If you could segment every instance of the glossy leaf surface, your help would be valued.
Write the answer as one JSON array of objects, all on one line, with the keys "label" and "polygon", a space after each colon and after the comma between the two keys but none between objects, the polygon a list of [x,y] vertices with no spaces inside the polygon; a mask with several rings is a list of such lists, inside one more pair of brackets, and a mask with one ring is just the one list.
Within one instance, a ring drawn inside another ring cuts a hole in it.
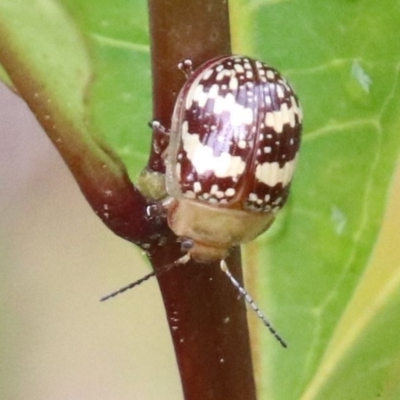
[{"label": "glossy leaf surface", "polygon": [[374,1],[351,1],[323,2],[310,0],[283,2],[252,2],[245,19],[253,21],[254,31],[240,47],[240,51],[248,46],[261,58],[283,72],[297,90],[304,109],[305,127],[299,167],[295,178],[289,203],[277,224],[260,240],[256,259],[250,248],[251,273],[257,277],[258,296],[267,296],[263,307],[273,311],[273,317],[289,344],[289,351],[284,354],[265,333],[256,333],[263,349],[260,365],[260,385],[263,399],[373,399],[386,393],[387,398],[395,398],[400,388],[392,381],[399,364],[399,345],[395,337],[400,328],[400,319],[397,314],[400,257],[381,257],[376,265],[370,262],[377,241],[395,172],[400,146],[399,130],[400,126],[399,35],[400,9],[396,1],[388,1],[383,8]]}]

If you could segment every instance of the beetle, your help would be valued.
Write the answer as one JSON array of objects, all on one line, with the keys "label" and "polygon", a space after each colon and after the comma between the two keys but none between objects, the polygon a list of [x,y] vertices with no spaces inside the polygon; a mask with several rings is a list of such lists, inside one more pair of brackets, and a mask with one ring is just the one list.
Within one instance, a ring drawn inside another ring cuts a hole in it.
[{"label": "beetle", "polygon": [[242,56],[221,56],[207,62],[191,73],[178,95],[173,113],[166,162],[166,187],[170,200],[167,204],[168,224],[177,236],[184,239],[185,248],[192,259],[203,262],[225,259],[231,248],[252,240],[268,229],[275,217],[286,201],[298,157],[302,124],[302,114],[298,99],[290,85],[276,70],[257,60]]},{"label": "beetle", "polygon": [[[188,76],[176,99],[169,132],[156,121],[152,123],[153,129],[165,134],[169,139],[165,154],[166,171],[165,184],[167,196],[161,203],[161,208],[165,210],[169,227],[179,237],[184,255],[172,265],[187,263],[191,258],[200,262],[220,261],[221,268],[282,346],[288,346],[272,326],[247,292],[230,272],[225,260],[232,248],[252,240],[268,229],[287,199],[299,152],[302,126],[302,112],[297,96],[287,81],[279,72],[260,61],[248,57],[227,55],[218,57],[208,61],[192,72],[190,59],[183,61],[179,66]],[[141,279],[100,299],[106,300],[135,286],[155,275],[154,271]],[[167,265],[158,275],[172,266]]]}]

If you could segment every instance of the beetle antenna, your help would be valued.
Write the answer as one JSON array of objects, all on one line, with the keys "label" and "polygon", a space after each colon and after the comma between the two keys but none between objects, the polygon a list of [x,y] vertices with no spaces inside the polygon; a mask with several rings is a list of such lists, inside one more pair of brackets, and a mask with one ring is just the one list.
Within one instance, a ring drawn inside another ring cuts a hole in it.
[{"label": "beetle antenna", "polygon": [[245,299],[245,300],[249,305],[255,312],[272,334],[284,348],[288,347],[286,343],[269,321],[261,311],[255,302],[245,289],[242,287],[229,270],[227,264],[225,260],[221,260],[220,267],[222,271],[226,274],[232,283],[237,289],[240,293]]},{"label": "beetle antenna", "polygon": [[157,271],[153,271],[139,279],[99,299],[101,302],[105,301],[116,296],[141,284],[149,279],[154,276],[158,276],[162,274],[173,267],[179,264],[184,264],[190,260],[190,256],[187,254],[177,260],[173,263],[168,265]]},{"label": "beetle antenna", "polygon": [[114,297],[125,292],[126,291],[131,289],[139,285],[152,277],[156,275],[156,271],[152,271],[152,272],[137,280],[113,292],[99,299],[102,302]]}]

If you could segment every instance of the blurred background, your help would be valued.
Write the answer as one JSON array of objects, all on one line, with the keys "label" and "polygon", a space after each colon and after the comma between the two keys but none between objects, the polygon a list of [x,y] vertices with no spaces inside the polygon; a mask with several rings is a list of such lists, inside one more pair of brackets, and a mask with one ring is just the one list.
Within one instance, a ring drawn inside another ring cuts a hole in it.
[{"label": "blurred background", "polygon": [[99,303],[99,297],[145,275],[150,269],[140,250],[111,233],[93,213],[60,157],[23,101],[1,84],[0,89],[0,349],[0,400],[40,399],[131,400],[178,400],[182,398],[178,374],[158,287],[155,279],[128,293],[106,303]]}]

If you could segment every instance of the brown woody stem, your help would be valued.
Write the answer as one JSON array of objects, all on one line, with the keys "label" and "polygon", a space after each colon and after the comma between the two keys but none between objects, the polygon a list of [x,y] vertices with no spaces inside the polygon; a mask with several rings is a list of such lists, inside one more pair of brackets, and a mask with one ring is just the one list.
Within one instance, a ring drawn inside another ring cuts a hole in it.
[{"label": "brown woody stem", "polygon": [[[155,236],[160,228],[157,223],[149,220],[146,210],[149,202],[144,197],[130,181],[125,168],[119,160],[104,146],[96,141],[88,131],[79,114],[72,117],[64,110],[68,108],[63,102],[63,98],[57,97],[55,88],[46,81],[46,77],[36,73],[34,62],[28,63],[25,54],[26,50],[6,28],[1,25],[0,36],[4,43],[0,50],[0,62],[7,72],[20,96],[25,100],[55,146],[71,171],[85,197],[95,212],[112,231],[122,237],[138,244],[149,241],[149,238]],[[52,54],[46,54],[50,59]]]},{"label": "brown woody stem", "polygon": [[[184,395],[186,400],[256,400],[244,299],[239,299],[236,290],[219,267],[219,263],[201,264],[190,261],[186,264],[177,266],[164,274],[160,274],[158,279],[164,302],[182,381]],[[230,40],[228,6],[225,0],[149,0],[152,66],[153,76],[153,104],[154,118],[167,128],[170,127],[172,113],[176,96],[185,80],[184,74],[177,68],[178,62],[190,58],[195,68],[210,58],[225,54],[230,54]],[[151,247],[150,252],[153,266],[158,270],[180,258],[182,253],[175,237],[171,234],[167,239],[167,244],[162,247]],[[227,261],[230,269],[238,280],[242,281],[239,249],[235,249]],[[154,151],[149,160],[149,169],[163,172],[163,163],[158,154]],[[160,139],[155,132],[153,137],[155,141],[154,147]]]}]

